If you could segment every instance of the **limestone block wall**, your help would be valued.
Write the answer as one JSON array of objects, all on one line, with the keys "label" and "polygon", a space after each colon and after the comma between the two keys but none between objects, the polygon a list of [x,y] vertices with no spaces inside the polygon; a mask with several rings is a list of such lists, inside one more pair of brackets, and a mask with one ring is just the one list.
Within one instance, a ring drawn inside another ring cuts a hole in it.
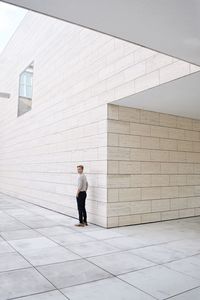
[{"label": "limestone block wall", "polygon": [[[111,216],[107,217],[107,193],[107,103],[163,83],[189,74],[199,70],[197,67],[168,56],[84,28],[31,12],[28,12],[5,49],[0,55],[0,90],[11,93],[11,99],[4,101],[0,100],[0,191],[7,194],[77,217],[76,204],[74,196],[76,188],[76,165],[80,163],[84,164],[90,187],[88,193],[87,207],[90,221],[106,227],[111,220]],[[19,74],[34,61],[32,110],[17,118]]]},{"label": "limestone block wall", "polygon": [[200,120],[195,120],[188,118],[125,107],[113,105],[108,105],[108,213],[108,222],[109,226],[118,226],[158,221],[200,215]]}]

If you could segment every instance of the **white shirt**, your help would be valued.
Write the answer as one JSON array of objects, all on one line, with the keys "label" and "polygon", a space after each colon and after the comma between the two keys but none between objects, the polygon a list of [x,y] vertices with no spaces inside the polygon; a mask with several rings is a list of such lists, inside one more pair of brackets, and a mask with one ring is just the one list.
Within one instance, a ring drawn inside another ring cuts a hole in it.
[{"label": "white shirt", "polygon": [[86,175],[82,173],[83,174],[79,174],[78,177],[78,189],[81,191],[87,191],[88,187],[88,183],[87,180]]}]

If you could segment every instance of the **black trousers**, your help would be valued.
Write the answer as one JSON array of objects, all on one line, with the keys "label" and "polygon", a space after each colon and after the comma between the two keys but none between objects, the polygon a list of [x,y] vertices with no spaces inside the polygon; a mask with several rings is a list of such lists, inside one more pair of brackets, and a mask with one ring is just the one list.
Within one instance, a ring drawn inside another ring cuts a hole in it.
[{"label": "black trousers", "polygon": [[82,223],[84,222],[87,223],[87,214],[85,206],[86,199],[87,195],[85,191],[80,191],[82,192],[79,192],[77,199],[76,197],[77,201],[77,204],[79,216],[79,222]]}]

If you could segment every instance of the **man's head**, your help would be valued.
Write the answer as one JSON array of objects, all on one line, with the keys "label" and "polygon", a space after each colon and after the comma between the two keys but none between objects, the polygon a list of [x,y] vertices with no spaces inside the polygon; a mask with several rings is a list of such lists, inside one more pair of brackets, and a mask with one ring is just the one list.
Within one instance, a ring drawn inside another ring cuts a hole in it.
[{"label": "man's head", "polygon": [[78,165],[77,168],[77,172],[80,174],[82,174],[84,169],[84,166],[82,165]]}]

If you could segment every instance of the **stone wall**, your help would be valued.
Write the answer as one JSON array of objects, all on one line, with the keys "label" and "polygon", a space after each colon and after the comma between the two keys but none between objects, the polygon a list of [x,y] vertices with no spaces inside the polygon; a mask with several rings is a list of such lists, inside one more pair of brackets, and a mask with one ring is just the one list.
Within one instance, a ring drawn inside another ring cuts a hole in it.
[{"label": "stone wall", "polygon": [[188,118],[125,107],[113,105],[108,105],[108,213],[108,222],[109,226],[118,226],[173,219],[191,216],[200,215],[200,120],[195,120]]}]

